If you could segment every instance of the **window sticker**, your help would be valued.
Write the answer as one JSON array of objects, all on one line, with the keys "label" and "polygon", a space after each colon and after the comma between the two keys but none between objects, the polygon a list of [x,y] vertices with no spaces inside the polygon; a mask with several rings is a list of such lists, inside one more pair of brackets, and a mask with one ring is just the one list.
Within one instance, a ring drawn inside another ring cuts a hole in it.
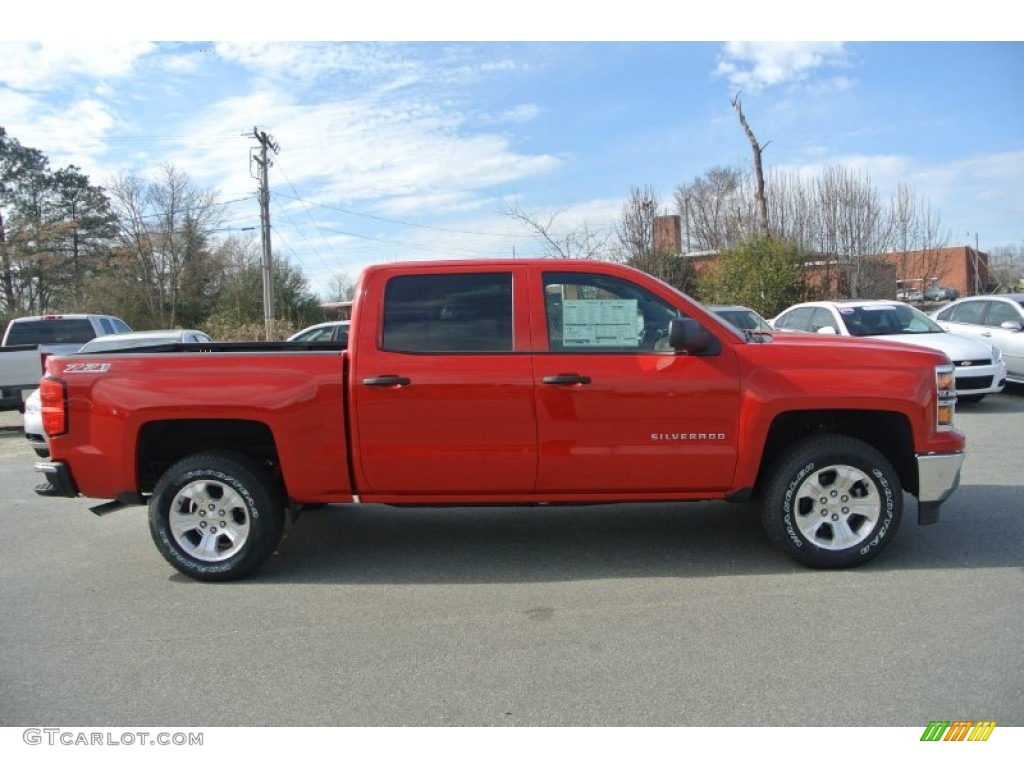
[{"label": "window sticker", "polygon": [[563,301],[563,315],[562,342],[564,347],[598,347],[637,348],[639,344],[639,333],[642,326],[639,319],[638,300],[608,300],[578,299]]}]

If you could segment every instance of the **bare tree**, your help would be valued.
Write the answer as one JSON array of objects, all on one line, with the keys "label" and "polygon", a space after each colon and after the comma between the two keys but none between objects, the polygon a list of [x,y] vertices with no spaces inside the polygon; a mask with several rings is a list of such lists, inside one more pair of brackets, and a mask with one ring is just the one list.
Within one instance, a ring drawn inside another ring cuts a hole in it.
[{"label": "bare tree", "polygon": [[615,255],[609,242],[611,233],[602,234],[590,229],[586,223],[560,233],[555,229],[555,221],[563,211],[558,211],[545,215],[531,214],[522,209],[517,203],[507,204],[502,213],[525,226],[532,236],[542,247],[546,256],[569,259],[586,259],[609,260]]},{"label": "bare tree", "polygon": [[749,230],[750,219],[750,204],[745,198],[745,187],[746,179],[743,171],[735,168],[719,166],[710,169],[689,184],[679,186],[675,193],[677,211],[682,218],[684,231],[684,246],[687,251],[722,251],[742,241]]},{"label": "bare tree", "polygon": [[327,293],[324,298],[328,302],[342,302],[353,300],[356,283],[346,271],[333,273],[328,283]]},{"label": "bare tree", "polygon": [[183,322],[190,324],[210,310],[223,271],[212,256],[212,237],[221,220],[220,210],[215,203],[215,192],[196,189],[187,174],[167,164],[161,171],[158,179],[149,182],[134,175],[121,175],[109,185],[118,221],[119,265],[122,272],[131,278],[127,284],[135,286],[145,310],[146,323],[161,327],[172,327]]},{"label": "bare tree", "polygon": [[940,254],[942,248],[948,243],[949,232],[942,232],[939,220],[926,203],[919,200],[910,187],[904,183],[899,183],[889,203],[891,242],[890,250],[896,254],[897,269],[903,283],[901,289],[907,292],[913,289],[922,291],[927,288],[931,279],[941,275],[943,266]]},{"label": "bare tree", "polygon": [[633,186],[630,191],[630,196],[623,205],[616,231],[619,242],[627,257],[635,258],[654,251],[654,220],[659,215],[660,203],[657,195],[652,186],[641,188]]},{"label": "bare tree", "polygon": [[768,214],[762,158],[762,153],[767,144],[759,144],[743,113],[741,101],[738,92],[732,101],[732,105],[737,113],[739,121],[747,136],[752,148],[755,179],[754,198],[756,203],[761,235],[766,238],[771,236]]},{"label": "bare tree", "polygon": [[992,249],[989,255],[989,269],[990,289],[994,292],[1018,292],[1024,290],[1024,244],[1015,246],[1003,246]]}]

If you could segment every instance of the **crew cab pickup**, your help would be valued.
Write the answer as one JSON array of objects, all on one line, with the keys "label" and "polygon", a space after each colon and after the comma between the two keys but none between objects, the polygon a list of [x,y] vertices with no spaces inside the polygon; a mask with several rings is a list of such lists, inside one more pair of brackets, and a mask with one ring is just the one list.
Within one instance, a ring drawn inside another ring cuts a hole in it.
[{"label": "crew cab pickup", "polygon": [[954,370],[944,353],[891,342],[738,331],[685,295],[637,270],[597,261],[490,260],[388,264],[367,268],[357,284],[348,345],[287,343],[181,345],[48,359],[40,393],[52,460],[35,464],[47,480],[35,489],[42,495],[107,499],[92,510],[100,515],[127,504],[148,504],[151,534],[170,565],[197,580],[224,580],[247,575],[274,553],[287,515],[310,505],[361,503],[431,506],[719,500],[757,501],[766,535],[783,551],[810,567],[849,567],[871,559],[893,538],[902,517],[905,491],[917,498],[919,524],[937,522],[940,506],[958,485],[966,438],[955,426]]}]

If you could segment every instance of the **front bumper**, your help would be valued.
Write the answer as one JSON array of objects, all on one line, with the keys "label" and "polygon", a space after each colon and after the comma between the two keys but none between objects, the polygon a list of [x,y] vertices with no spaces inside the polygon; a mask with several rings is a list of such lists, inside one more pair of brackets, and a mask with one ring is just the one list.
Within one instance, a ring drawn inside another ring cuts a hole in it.
[{"label": "front bumper", "polygon": [[957,394],[967,397],[999,393],[1004,389],[1007,376],[1007,370],[1004,360],[988,365],[967,367],[963,363],[955,364],[955,377]]},{"label": "front bumper", "polygon": [[938,523],[940,506],[960,484],[960,471],[965,458],[964,452],[941,454],[917,454],[918,476],[919,525]]}]

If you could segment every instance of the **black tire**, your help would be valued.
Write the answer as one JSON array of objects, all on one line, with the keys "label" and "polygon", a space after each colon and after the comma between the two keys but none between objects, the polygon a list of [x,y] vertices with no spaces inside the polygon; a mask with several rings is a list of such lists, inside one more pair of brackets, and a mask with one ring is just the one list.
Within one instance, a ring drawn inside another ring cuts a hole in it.
[{"label": "black tire", "polygon": [[150,530],[157,547],[166,560],[181,573],[202,581],[225,581],[243,577],[259,567],[273,552],[280,540],[284,524],[283,495],[265,470],[249,458],[232,452],[210,451],[186,457],[170,467],[158,481],[149,505]]},{"label": "black tire", "polygon": [[794,559],[812,567],[842,568],[860,565],[877,555],[896,534],[902,517],[903,493],[899,477],[888,460],[878,451],[862,441],[839,435],[824,435],[806,439],[792,446],[772,467],[761,500],[762,525],[771,541]]}]

